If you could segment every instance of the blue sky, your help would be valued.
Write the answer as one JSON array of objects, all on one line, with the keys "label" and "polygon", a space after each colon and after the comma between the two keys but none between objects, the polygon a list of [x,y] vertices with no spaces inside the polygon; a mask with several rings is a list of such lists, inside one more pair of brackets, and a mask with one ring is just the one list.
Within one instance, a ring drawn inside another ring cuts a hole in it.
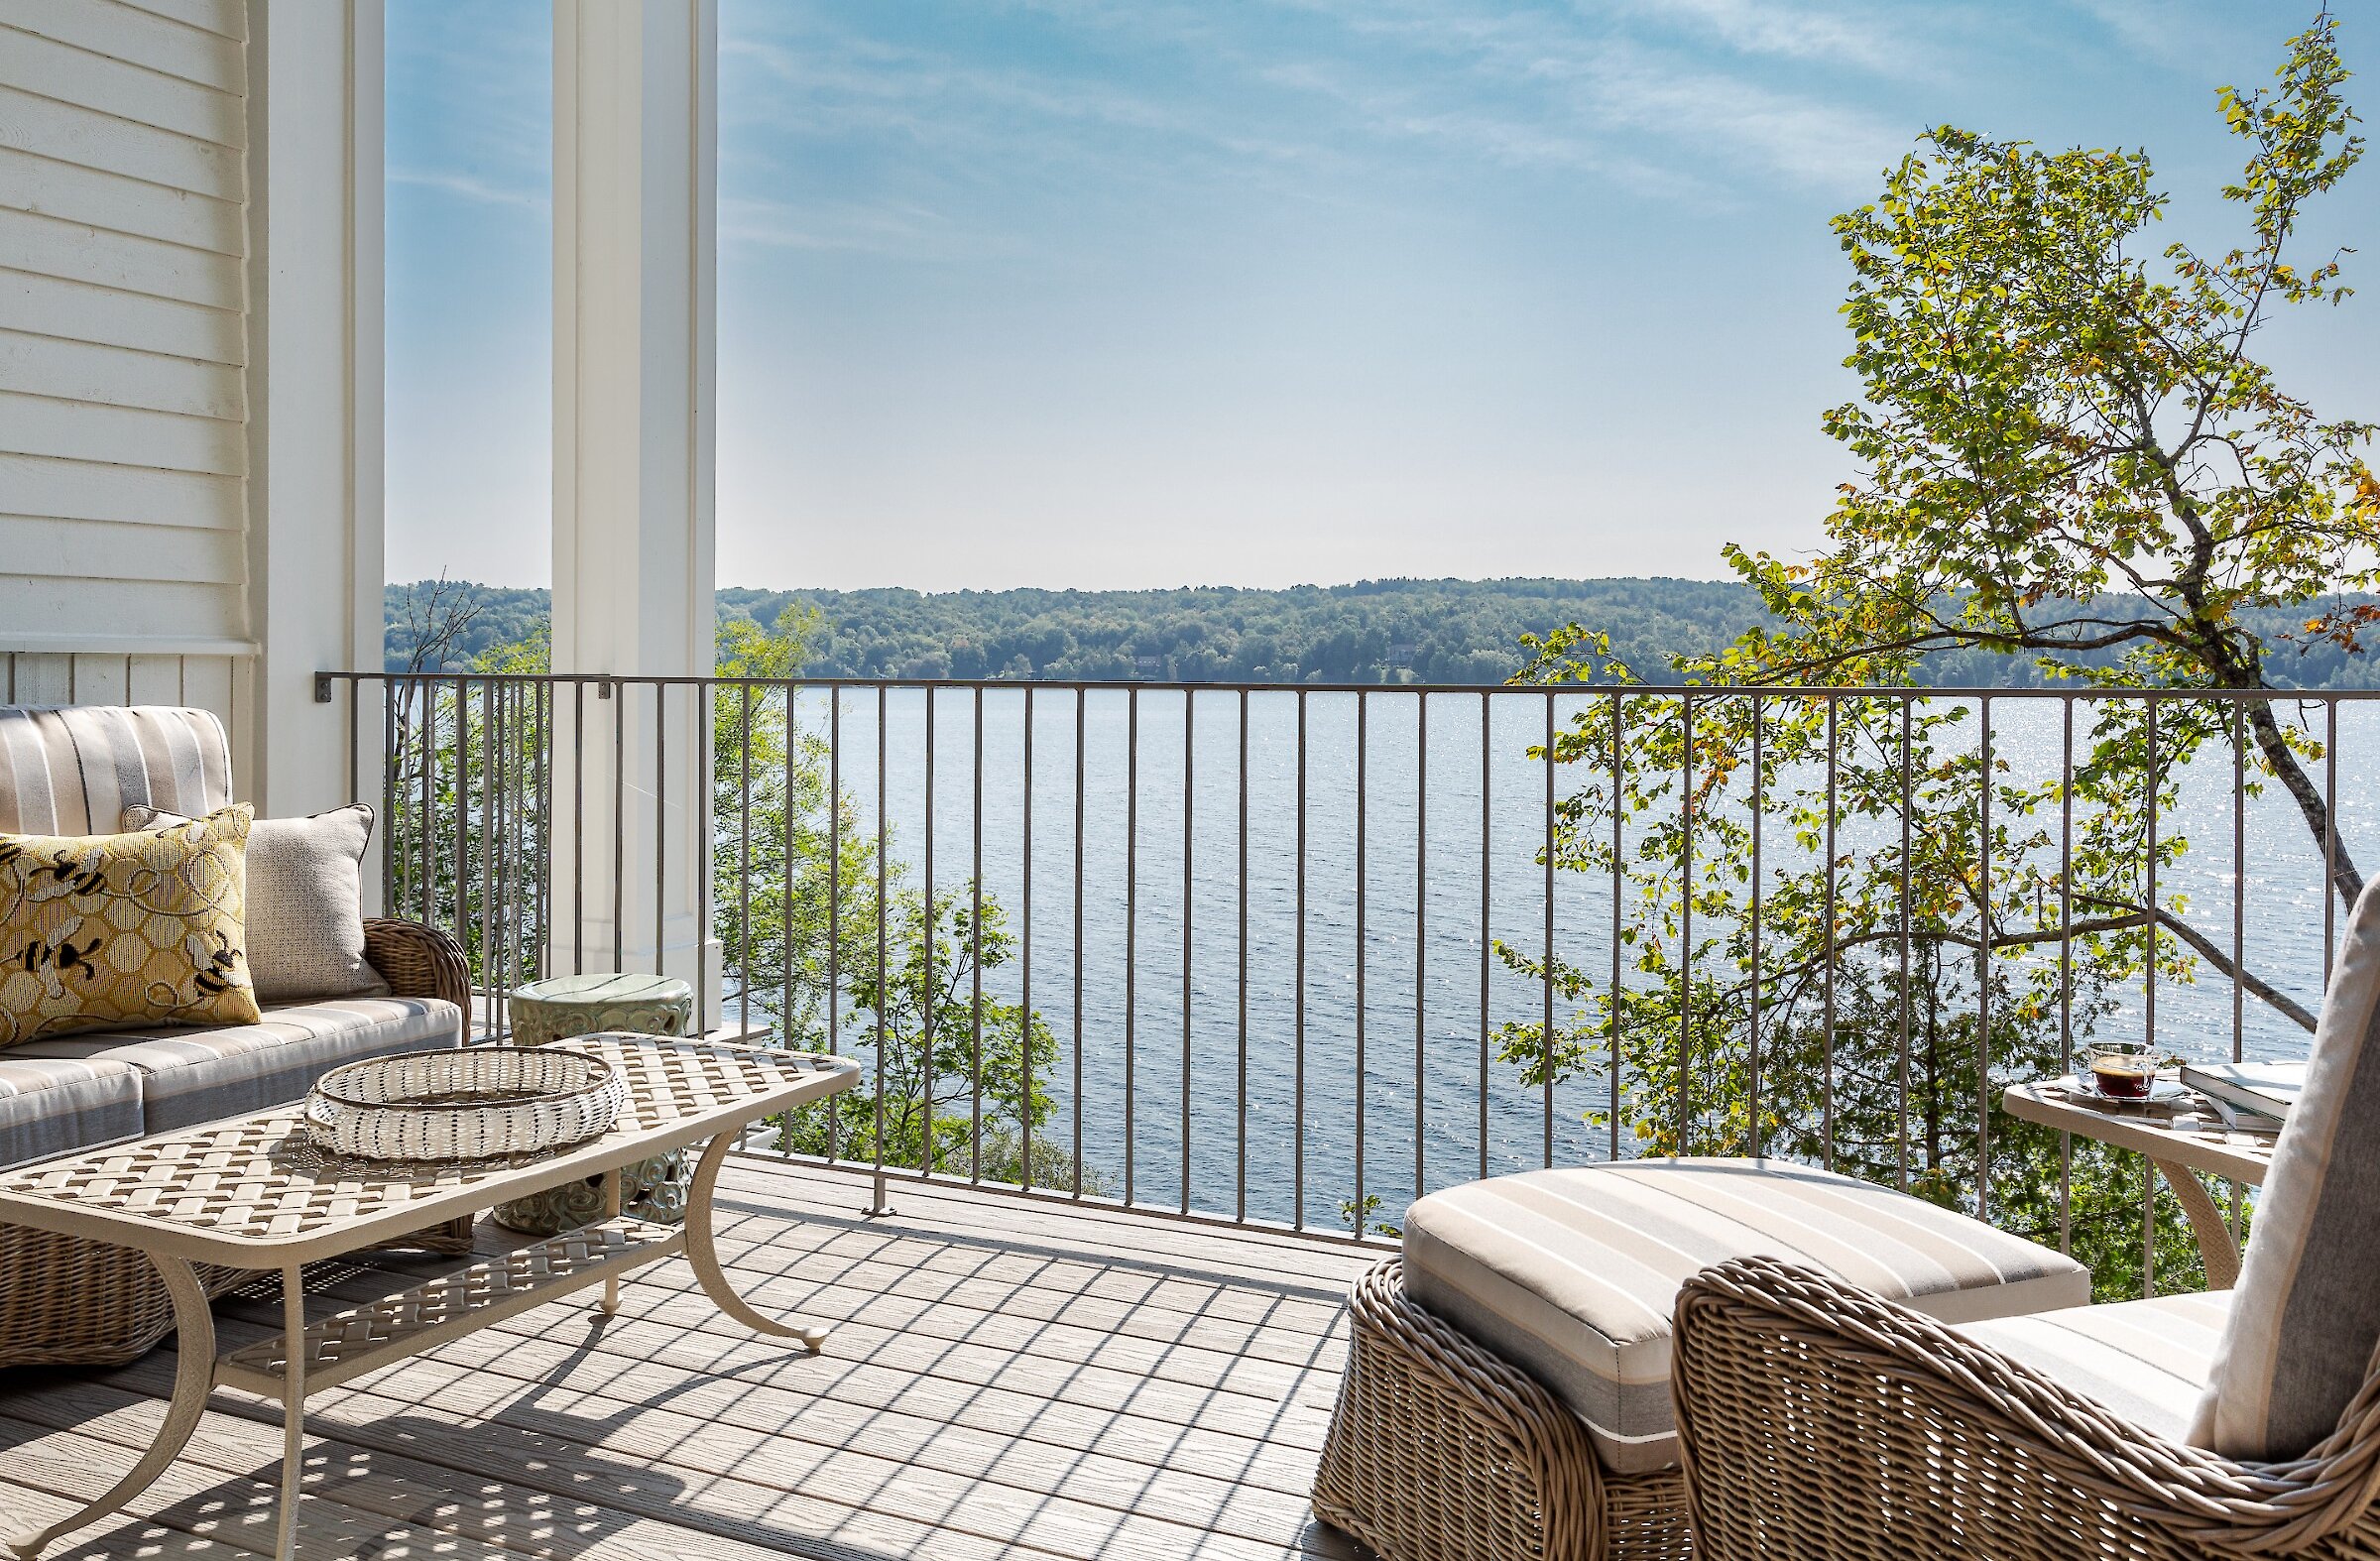
[{"label": "blue sky", "polygon": [[[1849,394],[1830,213],[1862,201],[1919,129],[1943,121],[2058,145],[2147,145],[2176,200],[2173,233],[2218,248],[2231,232],[2213,190],[2239,161],[2212,107],[2218,84],[2263,82],[2313,6],[2262,0],[721,0],[719,580],[770,587],[1272,584],[1397,575],[1718,575],[1723,541],[1806,550],[1847,463],[1817,429],[1820,411]],[[522,0],[391,0],[389,7],[389,561],[393,579],[435,573],[534,585],[549,575],[550,7]],[[2379,416],[2380,286],[2339,312],[2274,330],[2262,348],[2328,415]],[[2380,165],[2338,193],[2310,243],[2372,246]],[[2380,61],[2380,32],[2348,10],[2348,62]]]}]

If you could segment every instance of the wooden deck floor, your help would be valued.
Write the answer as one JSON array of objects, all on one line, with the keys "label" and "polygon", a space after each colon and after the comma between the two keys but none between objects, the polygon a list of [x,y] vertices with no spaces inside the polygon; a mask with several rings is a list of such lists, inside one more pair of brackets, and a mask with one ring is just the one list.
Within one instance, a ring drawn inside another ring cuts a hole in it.
[{"label": "wooden deck floor", "polygon": [[[514,1557],[733,1561],[781,1556],[857,1561],[895,1557],[1356,1558],[1357,1546],[1313,1521],[1305,1498],[1345,1353],[1345,1285],[1368,1260],[1313,1243],[898,1184],[893,1217],[863,1219],[864,1180],[740,1160],[721,1181],[721,1253],[755,1303],[834,1323],[822,1357],[755,1337],[712,1309],[678,1261],[640,1270],[625,1281],[621,1315],[606,1321],[578,1296],[487,1329],[312,1401],[302,1555],[310,1558]],[[117,1372],[0,1374],[0,1526],[12,1528],[102,1489],[145,1446],[174,1370],[170,1346]],[[191,1448],[130,1512],[61,1543],[59,1556],[224,1558],[270,1553],[280,1439],[274,1406],[220,1389]],[[404,1287],[424,1265],[415,1262],[322,1275],[324,1309]],[[278,1303],[231,1296],[216,1307],[226,1348],[278,1329]]]}]

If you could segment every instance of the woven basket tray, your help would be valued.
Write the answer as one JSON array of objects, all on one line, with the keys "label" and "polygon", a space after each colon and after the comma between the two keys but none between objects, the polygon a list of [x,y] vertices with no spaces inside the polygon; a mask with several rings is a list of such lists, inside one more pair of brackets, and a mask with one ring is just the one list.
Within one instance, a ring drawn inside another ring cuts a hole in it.
[{"label": "woven basket tray", "polygon": [[627,1098],[626,1082],[608,1062],[567,1047],[481,1047],[409,1053],[345,1064],[324,1074],[306,1099],[305,1124],[310,1141],[327,1151],[362,1158],[402,1161],[472,1160],[545,1152],[595,1138],[611,1128]]}]

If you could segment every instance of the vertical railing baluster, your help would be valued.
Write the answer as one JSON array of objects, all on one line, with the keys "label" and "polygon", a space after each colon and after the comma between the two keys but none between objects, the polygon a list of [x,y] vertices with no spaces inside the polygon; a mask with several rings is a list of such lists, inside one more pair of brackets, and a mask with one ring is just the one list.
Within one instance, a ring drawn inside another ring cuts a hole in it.
[{"label": "vertical railing baluster", "polygon": [[486,1015],[487,1034],[493,1039],[503,1023],[500,999],[501,935],[494,902],[499,884],[503,884],[499,825],[502,790],[498,756],[496,686],[492,678],[479,681],[480,727],[479,832],[478,942],[481,993]]},{"label": "vertical railing baluster", "polygon": [[1553,1161],[1554,976],[1556,834],[1556,698],[1550,687],[1544,696],[1544,808],[1540,1065],[1541,1077],[1541,1165],[1551,1168]]},{"label": "vertical railing baluster", "polygon": [[1250,897],[1249,872],[1249,787],[1248,783],[1250,691],[1245,685],[1238,690],[1237,705],[1237,913],[1236,953],[1238,972],[1236,1025],[1237,1034],[1236,1218],[1246,1221],[1247,1199],[1249,1036],[1248,1018],[1249,943],[1248,936]]},{"label": "vertical railing baluster", "polygon": [[1623,898],[1624,755],[1622,737],[1622,696],[1616,689],[1610,694],[1611,778],[1611,878],[1609,998],[1606,1030],[1608,1065],[1606,1083],[1607,1132],[1606,1158],[1615,1162],[1620,1156],[1620,1123],[1623,1101],[1622,1032],[1621,1028]]},{"label": "vertical railing baluster", "polygon": [[[709,1034],[714,1022],[723,1027],[726,1021],[724,1010],[715,1016],[709,1010],[708,954],[714,911],[711,897],[715,852],[715,820],[712,815],[716,787],[714,766],[717,742],[713,685],[696,681],[686,685],[695,725],[693,754],[695,769],[688,805],[689,829],[687,868],[694,881],[696,903],[692,937],[692,953],[696,1034]],[[749,684],[740,690],[749,698]]]},{"label": "vertical railing baluster", "polygon": [[1489,1173],[1489,1064],[1491,1012],[1492,883],[1492,694],[1480,693],[1480,838],[1479,1016],[1477,1087],[1478,1176],[1485,1180]]},{"label": "vertical railing baluster", "polygon": [[1428,766],[1428,695],[1426,690],[1417,693],[1415,910],[1414,1126],[1414,1198],[1426,1195],[1426,1102],[1428,1081],[1426,1047],[1428,938],[1427,934]]},{"label": "vertical railing baluster", "polygon": [[[454,735],[453,786],[455,819],[454,901],[453,931],[458,941],[467,943],[471,936],[469,899],[472,886],[469,827],[469,802],[470,792],[468,751],[469,732],[468,679],[459,676],[453,679]],[[484,942],[480,949],[467,951],[476,954],[474,977],[485,977]],[[493,1037],[493,1013],[482,1013],[482,1037]],[[473,1016],[466,1016],[466,1030],[471,1029]],[[474,990],[481,984],[475,979],[470,985]]]},{"label": "vertical railing baluster", "polygon": [[[2060,896],[2059,962],[2060,1021],[2060,1067],[2062,1076],[2073,1072],[2073,947],[2074,929],[2072,874],[2074,823],[2075,699],[2070,695],[2060,696],[2062,721],[2061,817],[2059,890]],[[2072,1132],[2060,1131],[2060,1186],[2059,1190],[2061,1253],[2072,1254]]]},{"label": "vertical railing baluster", "polygon": [[[2159,745],[2159,704],[2153,692],[2146,699],[2147,798],[2145,881],[2146,941],[2144,1023],[2146,1040],[2153,1049],[2156,1040],[2157,961],[2159,947],[2158,879],[2160,778],[2158,771]],[[2156,1293],[2156,1208],[2158,1185],[2152,1162],[2142,1157],[2143,1224],[2143,1298],[2153,1298]]]},{"label": "vertical railing baluster", "polygon": [[1899,1018],[1896,1132],[1896,1186],[1905,1193],[1909,1182],[1909,1094],[1913,1016],[1911,986],[1912,926],[1911,876],[1913,778],[1911,773],[1914,694],[1902,693],[1897,696],[1900,709],[1900,848],[1898,864],[1899,975]]},{"label": "vertical railing baluster", "polygon": [[585,775],[584,752],[585,681],[574,678],[571,683],[573,699],[572,745],[573,781],[572,834],[572,974],[583,974],[585,970]]},{"label": "vertical railing baluster", "polygon": [[[754,977],[752,922],[751,814],[753,743],[753,702],[756,686],[748,681],[737,688],[740,729],[738,819],[738,886],[740,1023],[748,1038],[752,1028],[751,1016]],[[796,801],[788,790],[784,803],[789,843]],[[792,748],[790,711],[788,707],[785,745],[789,755]],[[706,857],[716,857],[707,834],[706,830]],[[790,940],[788,935],[786,964],[790,965]]]},{"label": "vertical railing baluster", "polygon": [[[437,895],[435,865],[440,832],[434,808],[434,782],[437,760],[436,713],[439,702],[436,682],[417,678],[413,686],[421,698],[420,748],[421,752],[421,781],[419,818],[415,834],[419,860],[420,921],[433,926]],[[465,1016],[466,1030],[471,1017]]]},{"label": "vertical railing baluster", "polygon": [[614,839],[611,862],[613,897],[611,923],[613,943],[611,969],[615,972],[625,971],[626,854],[628,834],[625,731],[630,685],[608,678],[603,685],[613,708],[614,761],[612,766],[614,789],[612,808]]},{"label": "vertical railing baluster", "polygon": [[1021,767],[1021,859],[1019,1050],[1022,1081],[1019,1133],[1019,1185],[1029,1190],[1034,1186],[1032,1138],[1036,1071],[1033,1060],[1034,1013],[1032,1006],[1033,924],[1034,691],[1029,683],[1024,689]]},{"label": "vertical railing baluster", "polygon": [[980,1183],[983,1116],[982,1072],[983,1019],[981,920],[983,903],[983,783],[984,762],[983,715],[984,690],[979,682],[972,690],[971,731],[973,758],[971,789],[971,867],[969,947],[971,982],[970,1015],[970,1181]]},{"label": "vertical railing baluster", "polygon": [[1306,1012],[1307,875],[1308,838],[1307,758],[1308,734],[1307,690],[1301,686],[1296,692],[1296,841],[1295,858],[1293,1066],[1293,1228],[1305,1229]]},{"label": "vertical railing baluster", "polygon": [[1355,875],[1354,930],[1355,934],[1354,986],[1355,1095],[1354,1178],[1355,1236],[1365,1235],[1367,1055],[1368,881],[1368,699],[1361,688],[1356,693],[1355,813],[1354,861]]},{"label": "vertical railing baluster", "polygon": [[930,683],[923,685],[923,823],[922,864],[924,908],[923,985],[920,1025],[922,1060],[919,1075],[923,1094],[919,1175],[930,1176],[938,1167],[937,1124],[935,1118],[934,1021],[938,992],[935,975],[939,922],[935,891],[935,847],[938,821],[935,796],[937,687]]},{"label": "vertical railing baluster", "polygon": [[[654,973],[667,974],[667,952],[666,933],[668,831],[666,817],[668,782],[666,716],[668,683],[656,679],[651,684],[654,693],[655,745],[654,826]],[[703,1029],[698,1016],[694,1027],[697,1034]],[[698,942],[704,934],[699,926],[694,932]],[[699,1006],[700,993],[695,994]]]},{"label": "vertical railing baluster", "polygon": [[[842,687],[828,683],[828,734],[829,831],[827,861],[828,934],[824,997],[828,1054],[840,1054],[840,947],[843,808],[840,780]],[[792,938],[796,878],[794,855],[797,837],[792,799],[795,785],[795,687],[790,681],[784,685],[785,724],[784,782],[787,798],[782,923],[784,950],[778,1044],[793,1048],[795,951]],[[824,1109],[827,1120],[827,1159],[840,1159],[840,1104],[830,1100]]]},{"label": "vertical railing baluster", "polygon": [[2323,986],[2326,993],[2333,970],[2337,945],[2336,926],[2338,903],[2338,807],[2337,726],[2338,700],[2334,696],[2325,700],[2323,878],[2321,896],[2324,907],[2324,941]]},{"label": "vertical railing baluster", "polygon": [[1836,1072],[1837,979],[1840,935],[1838,818],[1840,696],[1830,691],[1826,697],[1826,744],[1824,850],[1826,854],[1824,873],[1825,960],[1822,981],[1822,1166],[1830,1171],[1836,1167]]},{"label": "vertical railing baluster", "polygon": [[1183,689],[1183,797],[1181,953],[1182,981],[1179,1212],[1186,1214],[1190,1206],[1192,1121],[1193,970],[1195,792],[1195,690]]},{"label": "vertical railing baluster", "polygon": [[876,732],[876,799],[875,822],[876,1013],[872,1044],[874,1068],[873,1183],[870,1216],[892,1214],[888,1196],[886,1134],[886,1057],[892,1005],[888,982],[889,858],[888,772],[889,744],[889,685],[880,682],[877,687]]},{"label": "vertical railing baluster", "polygon": [[1765,1131],[1762,1117],[1761,949],[1761,920],[1763,903],[1764,717],[1762,700],[1756,693],[1750,700],[1752,726],[1750,755],[1751,840],[1751,886],[1749,909],[1749,977],[1748,1000],[1749,1046],[1748,1112],[1752,1154],[1757,1158],[1765,1152]]},{"label": "vertical railing baluster", "polygon": [[554,689],[549,680],[538,684],[536,702],[536,737],[533,748],[538,768],[538,806],[536,832],[536,857],[538,880],[538,926],[532,953],[536,964],[533,976],[541,979],[557,973],[549,968],[553,946],[552,868],[555,846],[553,811],[555,745],[553,710]]},{"label": "vertical railing baluster", "polygon": [[380,842],[382,893],[380,899],[383,914],[394,915],[405,902],[403,882],[399,876],[400,854],[398,848],[399,819],[397,809],[398,780],[403,758],[400,748],[401,738],[397,715],[398,686],[394,680],[384,677],[380,683],[382,695],[383,761]]},{"label": "vertical railing baluster", "polygon": [[2160,746],[2159,703],[2152,693],[2145,702],[2147,755],[2146,781],[2148,790],[2145,841],[2145,930],[2146,942],[2144,1014],[2146,1040],[2154,1047],[2156,1035],[2160,933],[2158,884],[2159,871],[2161,782],[2158,768]]},{"label": "vertical railing baluster", "polygon": [[1073,897],[1072,957],[1072,1021],[1073,1060],[1072,1136],[1073,1140],[1072,1196],[1079,1200],[1083,1194],[1084,1115],[1084,1017],[1085,866],[1087,690],[1078,685],[1075,690],[1072,893]]},{"label": "vertical railing baluster", "polygon": [[1694,788],[1695,700],[1690,693],[1681,698],[1682,771],[1681,799],[1681,1000],[1678,1040],[1677,1089],[1678,1140],[1676,1153],[1691,1154],[1693,1019],[1694,1013],[1694,922],[1695,881],[1694,832],[1697,810]]},{"label": "vertical railing baluster", "polygon": [[1125,1108],[1125,1203],[1129,1206],[1135,1202],[1136,1083],[1136,899],[1138,687],[1127,690],[1127,801],[1125,957],[1125,1063],[1124,1086]]},{"label": "vertical railing baluster", "polygon": [[1980,780],[1978,802],[1980,833],[1978,958],[1978,1031],[1977,1215],[1988,1222],[1990,1214],[1992,1077],[1991,1016],[1992,946],[1996,928],[1993,907],[1993,842],[1991,830],[1991,808],[1993,778],[1992,703],[1988,696],[1979,699],[1979,748]]},{"label": "vertical railing baluster", "polygon": [[[2245,848],[2246,796],[2244,703],[2236,698],[2229,703],[2232,720],[2232,836],[2233,858],[2231,964],[2231,1062],[2244,1061],[2244,961],[2245,890],[2249,869]],[[2235,1243],[2243,1236],[2244,1196],[2241,1184],[2235,1180],[2231,1185],[2228,1223]],[[2331,891],[2324,885],[2325,899]]]}]

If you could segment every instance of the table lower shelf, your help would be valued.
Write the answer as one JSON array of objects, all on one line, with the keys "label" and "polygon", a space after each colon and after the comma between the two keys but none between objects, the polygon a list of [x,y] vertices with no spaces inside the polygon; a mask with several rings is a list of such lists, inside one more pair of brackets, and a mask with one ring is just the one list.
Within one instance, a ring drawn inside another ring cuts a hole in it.
[{"label": "table lower shelf", "polygon": [[[303,1334],[302,1388],[307,1393],[341,1383],[506,1317],[684,1250],[684,1231],[627,1217],[589,1225],[485,1261],[377,1301],[331,1315],[309,1325]],[[288,1335],[282,1334],[230,1353],[216,1362],[215,1381],[273,1398],[284,1399],[289,1358]]]}]

